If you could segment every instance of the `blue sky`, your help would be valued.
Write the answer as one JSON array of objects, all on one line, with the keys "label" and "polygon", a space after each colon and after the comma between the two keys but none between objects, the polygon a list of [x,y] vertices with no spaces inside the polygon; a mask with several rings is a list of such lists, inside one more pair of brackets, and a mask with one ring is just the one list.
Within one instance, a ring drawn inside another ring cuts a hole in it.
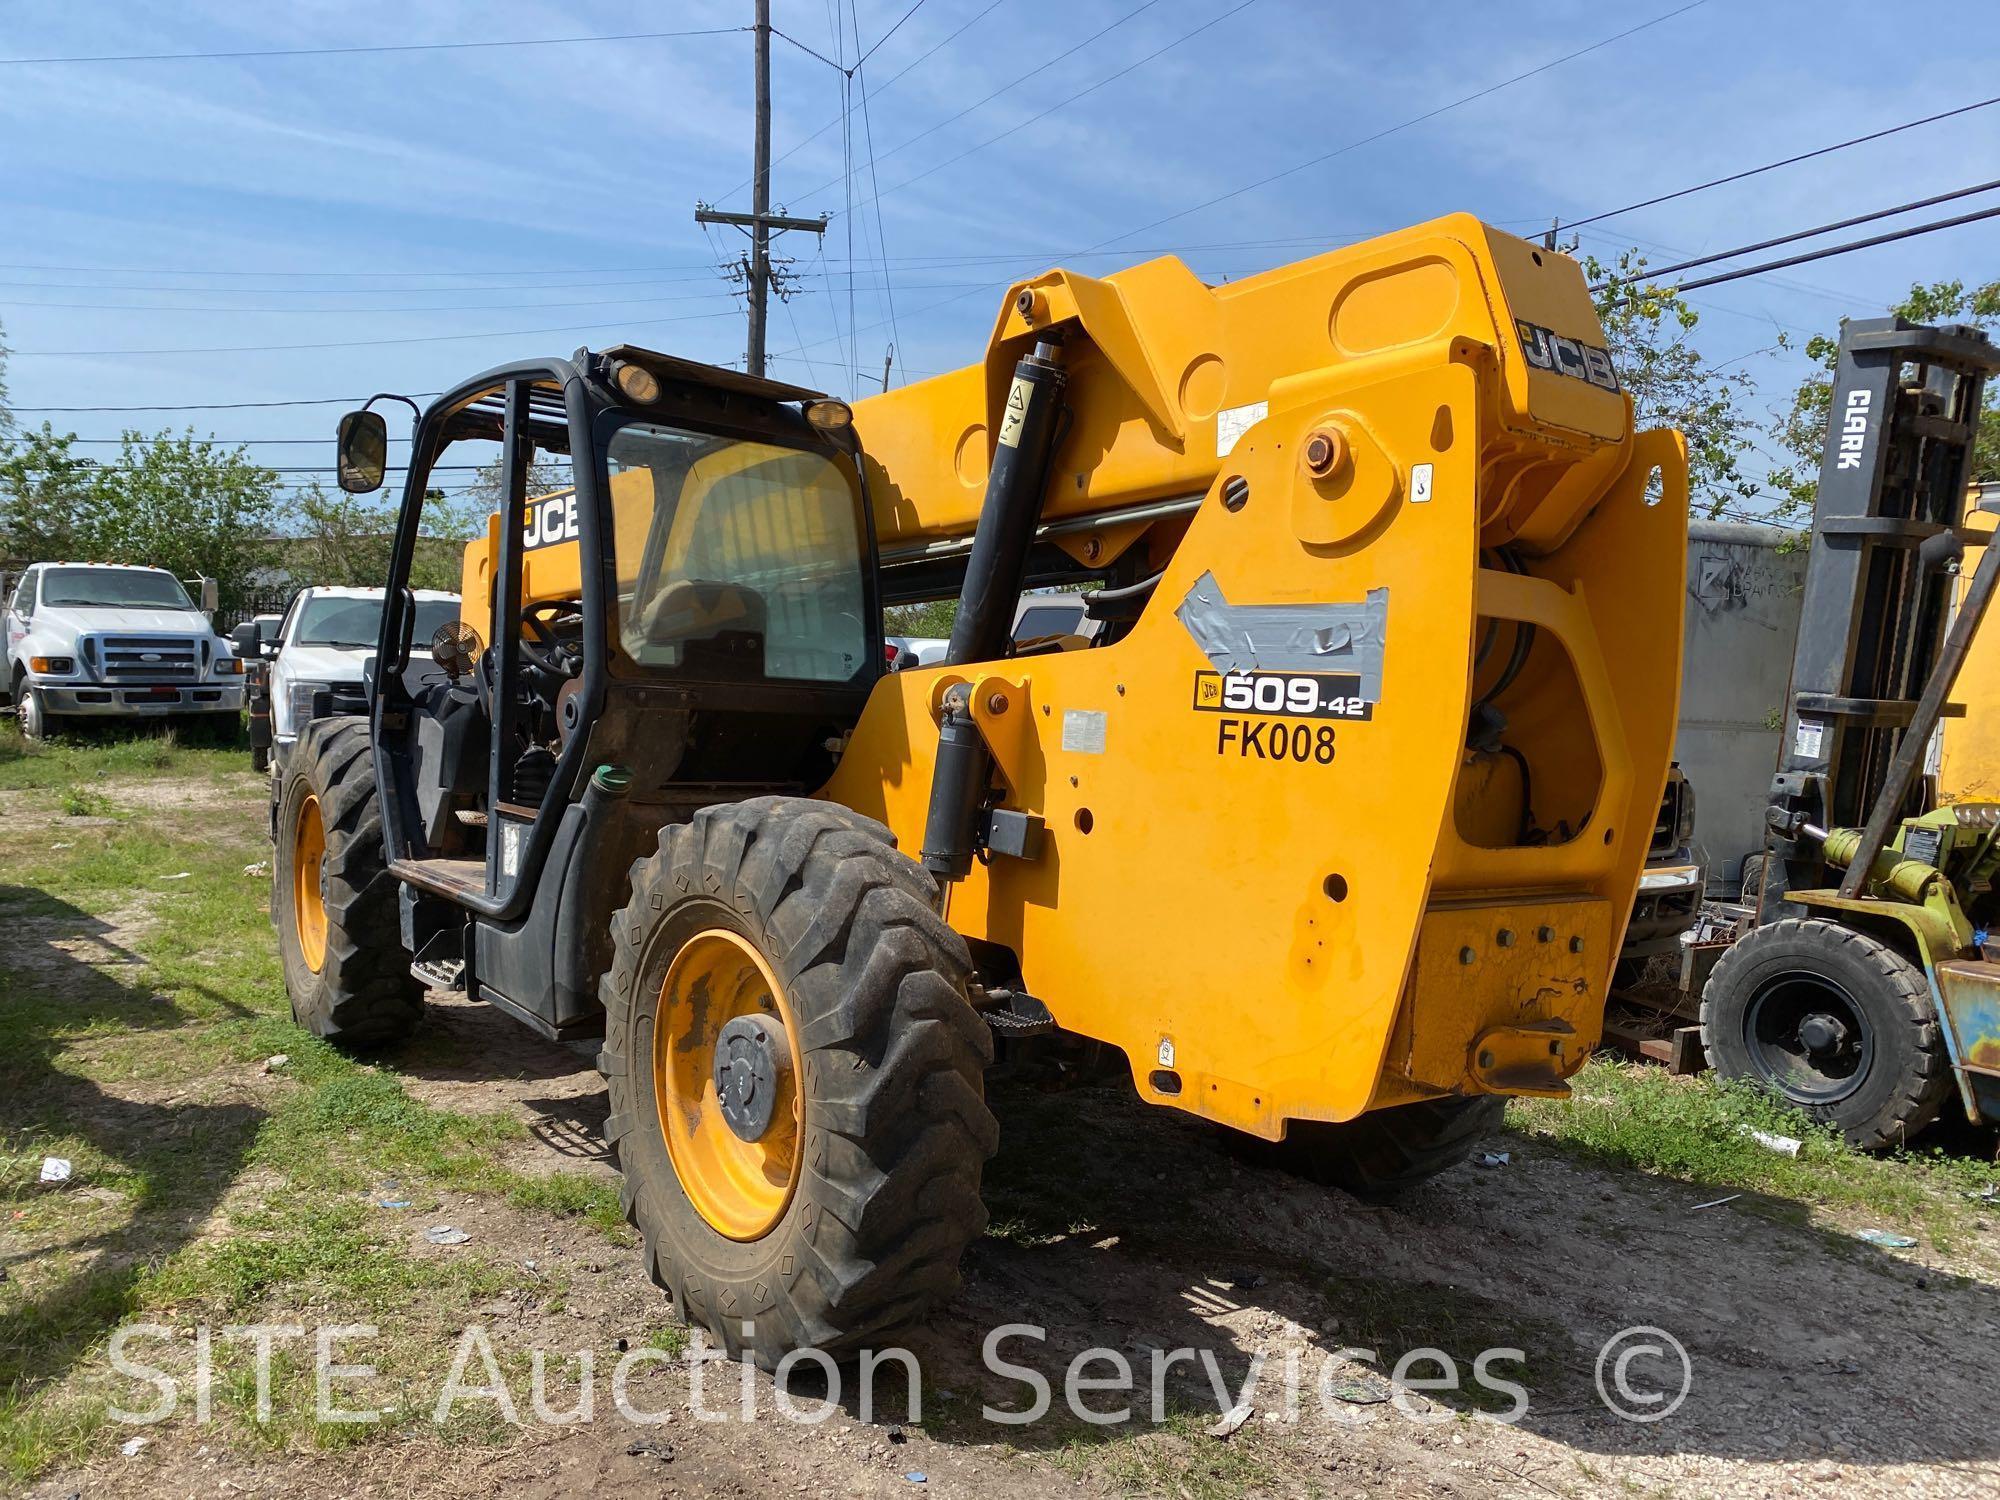
[{"label": "blue sky", "polygon": [[[1239,276],[1351,239],[1462,208],[1524,233],[1981,97],[2000,57],[1990,5],[1947,0],[1926,9],[1920,52],[1900,11],[1876,3],[1710,1],[1526,80],[1245,193],[1240,188],[1678,9],[1685,2],[1314,4],[1280,0],[926,0],[867,62],[868,111],[853,113],[856,212],[848,213],[840,127],[840,73],[798,46],[775,42],[774,199],[796,214],[835,213],[824,244],[789,235],[797,293],[772,311],[773,374],[843,392],[876,382],[893,336],[898,370],[931,373],[977,356],[1006,282],[1056,263],[1098,272],[1171,250],[1210,280]],[[425,52],[0,67],[0,303],[15,407],[249,402],[433,389],[504,359],[630,340],[718,363],[741,357],[741,308],[716,268],[741,239],[693,224],[695,199],[748,207],[751,49],[747,32],[674,39]],[[0,2],[0,58],[575,37],[746,25],[751,0],[380,5],[358,0],[144,6],[130,0]],[[1662,263],[2000,175],[2000,107],[1594,226],[1583,245],[1601,254],[1636,244]],[[1801,357],[1759,355],[1781,327],[1799,338],[1880,309],[1916,279],[2000,275],[2000,220],[1699,293],[1701,348],[1756,375],[1759,410],[1782,403]],[[337,406],[51,417],[93,440],[173,421],[232,440],[322,439]],[[775,24],[806,47],[851,59],[908,11],[907,1],[775,0]],[[325,465],[331,443],[256,447],[271,465]]]}]

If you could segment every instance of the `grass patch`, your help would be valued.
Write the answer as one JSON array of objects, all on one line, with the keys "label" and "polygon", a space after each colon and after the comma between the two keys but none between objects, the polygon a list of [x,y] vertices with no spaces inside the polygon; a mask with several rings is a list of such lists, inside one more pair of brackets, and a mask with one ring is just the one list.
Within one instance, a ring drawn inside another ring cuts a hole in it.
[{"label": "grass patch", "polygon": [[[1704,1076],[1674,1077],[1657,1067],[1596,1059],[1576,1077],[1571,1101],[1515,1100],[1509,1106],[1509,1123],[1570,1151],[1609,1163],[1707,1186],[1730,1188],[1882,1221],[1879,1226],[1926,1234],[1939,1249],[1949,1250],[1964,1237],[1974,1215],[1968,1195],[2000,1183],[2000,1166],[1921,1147],[1878,1156],[1852,1151],[1836,1132],[1812,1122],[1754,1086]],[[1804,1145],[1794,1159],[1761,1146],[1747,1133],[1752,1130],[1798,1138]]]},{"label": "grass patch", "polygon": [[84,786],[72,784],[60,790],[58,801],[64,815],[70,817],[105,816],[111,812],[111,803],[102,794]]},{"label": "grass patch", "polygon": [[217,779],[249,774],[248,756],[238,744],[240,728],[228,734],[207,725],[191,728],[170,723],[83,729],[36,743],[24,740],[12,715],[0,716],[0,790],[29,788],[60,789],[111,779],[150,779],[165,776]]},{"label": "grass patch", "polygon": [[[122,1323],[378,1322],[384,1336],[364,1353],[384,1371],[389,1394],[441,1378],[455,1332],[484,1298],[562,1296],[562,1289],[471,1246],[441,1256],[411,1243],[412,1218],[376,1209],[377,1188],[392,1179],[403,1197],[487,1194],[527,1213],[583,1222],[622,1242],[628,1236],[614,1184],[574,1172],[528,1175],[505,1163],[526,1132],[514,1115],[433,1109],[413,1097],[393,1069],[343,1054],[292,1025],[267,912],[268,878],[244,872],[265,857],[260,781],[239,750],[188,745],[172,732],[27,744],[0,725],[0,789],[39,789],[79,820],[120,805],[119,788],[166,775],[214,785],[197,809],[144,810],[63,829],[0,821],[0,995],[0,1194],[14,1246],[0,1296],[0,1471],[20,1482],[110,1448],[132,1433],[106,1416],[123,1383],[106,1377],[107,1338]],[[380,1442],[430,1422],[422,1400],[400,1402],[394,1417],[363,1427],[315,1421],[311,1341],[273,1362],[274,1422],[257,1425],[244,1352],[216,1374],[221,1438],[284,1451]],[[53,1191],[36,1182],[45,1155],[72,1161],[71,1182]],[[462,1423],[473,1440],[487,1440],[476,1412]],[[289,1062],[267,1076],[258,1064],[281,1052]],[[185,1348],[149,1361],[171,1370]]]}]

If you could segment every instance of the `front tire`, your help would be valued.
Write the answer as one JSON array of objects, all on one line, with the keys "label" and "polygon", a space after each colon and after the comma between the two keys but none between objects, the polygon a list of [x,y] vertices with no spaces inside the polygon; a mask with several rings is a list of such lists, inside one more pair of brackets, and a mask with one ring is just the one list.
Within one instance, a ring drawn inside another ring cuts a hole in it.
[{"label": "front tire", "polygon": [[1934,1118],[1952,1086],[1949,1060],[1924,973],[1894,948],[1858,930],[1823,919],[1788,919],[1752,929],[1719,960],[1702,993],[1702,1041],[1712,1067],[1723,1077],[1751,1081],[1780,1096],[1814,1120],[1838,1129],[1856,1149],[1875,1150],[1905,1143]]},{"label": "front tire", "polygon": [[387,868],[367,720],[359,716],[315,720],[301,741],[279,793],[274,828],[272,911],[295,1021],[319,1037],[354,1047],[380,1046],[408,1036],[422,1016],[422,989],[412,976],[401,940],[396,881]]},{"label": "front tire", "polygon": [[58,717],[48,712],[45,699],[40,690],[24,683],[17,687],[15,694],[16,711],[23,739],[36,743],[41,743],[60,730],[61,722]]},{"label": "front tire", "polygon": [[787,1351],[811,1347],[840,1355],[925,1314],[957,1290],[959,1256],[987,1223],[979,1195],[982,1166],[997,1145],[997,1127],[982,1097],[992,1037],[966,998],[971,965],[964,941],[934,913],[935,886],[880,825],[833,803],[775,796],[705,809],[662,832],[657,854],[634,863],[629,905],[613,918],[614,961],[601,986],[607,1032],[600,1060],[611,1098],[607,1135],[624,1176],[625,1213],[643,1236],[648,1269],[689,1323],[706,1328],[729,1353],[771,1369]]},{"label": "front tire", "polygon": [[1256,1142],[1251,1153],[1267,1164],[1324,1185],[1338,1187],[1358,1197],[1375,1200],[1391,1198],[1467,1160],[1482,1139],[1501,1124],[1506,1100],[1498,1096],[1481,1095],[1469,1097],[1449,1096],[1375,1110],[1343,1122],[1293,1121],[1282,1142]]}]

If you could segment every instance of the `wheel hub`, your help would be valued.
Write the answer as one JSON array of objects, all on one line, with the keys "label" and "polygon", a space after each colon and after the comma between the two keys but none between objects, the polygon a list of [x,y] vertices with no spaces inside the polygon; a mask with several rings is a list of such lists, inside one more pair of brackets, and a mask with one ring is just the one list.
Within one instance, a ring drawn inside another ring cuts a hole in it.
[{"label": "wheel hub", "polygon": [[1815,1012],[1805,1017],[1799,1025],[1799,1040],[1808,1054],[1816,1059],[1825,1058],[1839,1051],[1849,1041],[1850,1029],[1838,1016],[1825,1012]]},{"label": "wheel hub", "polygon": [[676,1176],[690,1203],[712,1228],[729,1239],[748,1242],[760,1239],[780,1222],[792,1198],[802,1166],[803,1066],[795,1048],[796,1033],[783,988],[768,962],[744,934],[719,926],[699,931],[679,948],[662,980],[653,1035],[653,1079],[660,1126]]},{"label": "wheel hub", "polygon": [[1874,1047],[1862,1007],[1832,974],[1802,966],[1777,973],[1758,987],[1742,1015],[1743,1040],[1753,1067],[1765,1083],[1795,1104],[1809,1108],[1833,1106],[1864,1086],[1872,1067]]},{"label": "wheel hub", "polygon": [[790,1052],[781,1025],[769,1015],[740,1015],[727,1022],[720,1031],[715,1052],[714,1083],[723,1118],[737,1137],[749,1143],[761,1140],[769,1130],[779,1098],[789,1097]]}]

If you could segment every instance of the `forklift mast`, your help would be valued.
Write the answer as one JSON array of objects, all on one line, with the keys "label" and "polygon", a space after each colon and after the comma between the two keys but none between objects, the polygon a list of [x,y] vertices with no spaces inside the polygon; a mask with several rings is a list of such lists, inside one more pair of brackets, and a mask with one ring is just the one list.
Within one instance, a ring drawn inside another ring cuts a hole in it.
[{"label": "forklift mast", "polygon": [[[1767,872],[1757,910],[1760,924],[1804,913],[1785,893],[1830,885],[1822,842],[1807,831],[1867,824],[1876,850],[1899,819],[1925,811],[1924,781],[1913,773],[1939,717],[1964,712],[1943,700],[1969,630],[1949,631],[1958,558],[1966,545],[1985,541],[1963,527],[1985,378],[2000,365],[2000,352],[1979,329],[1966,326],[1923,327],[1894,317],[1844,322],[1833,376],[1826,438],[1781,752],[1770,798]],[[1968,624],[1985,600],[1967,597]],[[1873,849],[1858,862],[1856,877],[1870,866]]]}]

